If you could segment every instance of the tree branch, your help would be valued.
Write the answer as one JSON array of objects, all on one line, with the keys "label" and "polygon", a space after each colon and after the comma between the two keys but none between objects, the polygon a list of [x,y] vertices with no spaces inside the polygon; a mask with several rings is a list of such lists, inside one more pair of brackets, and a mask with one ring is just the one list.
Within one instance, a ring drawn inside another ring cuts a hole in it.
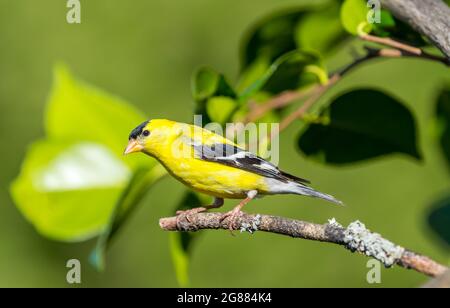
[{"label": "tree branch", "polygon": [[447,4],[440,0],[382,0],[382,5],[395,15],[396,17],[410,25],[411,27],[425,36],[434,44],[450,59],[450,9]]},{"label": "tree branch", "polygon": [[324,93],[341,79],[345,75],[363,63],[379,58],[394,58],[409,57],[425,59],[440,62],[445,65],[450,66],[450,59],[445,58],[428,54],[419,49],[414,49],[414,47],[396,42],[389,39],[380,38],[370,35],[359,36],[365,40],[378,43],[384,45],[402,47],[401,49],[385,48],[380,49],[365,46],[366,55],[356,59],[338,72],[331,75],[328,84],[324,85],[316,85],[305,90],[289,91],[284,92],[260,105],[255,105],[250,111],[246,117],[244,123],[254,122],[263,117],[267,112],[285,107],[304,98],[308,98],[305,104],[281,122],[280,130],[284,130],[295,120],[305,114],[308,110]]},{"label": "tree branch", "polygon": [[433,279],[421,287],[423,288],[434,288],[432,289],[439,288],[450,288],[450,270],[438,277]]},{"label": "tree branch", "polygon": [[[252,233],[256,231],[261,231],[279,234],[308,240],[331,243],[340,245],[353,252],[358,252],[381,262],[387,267],[398,265],[404,268],[411,269],[429,276],[436,277],[445,273],[448,268],[434,261],[428,257],[412,252],[385,239],[378,234],[370,232],[361,222],[357,221],[352,223],[346,228],[337,223],[334,219],[323,225],[280,217],[263,215],[252,215],[243,213],[237,220],[236,225],[241,232],[246,231]],[[222,213],[200,213],[187,216],[179,216],[175,217],[161,218],[159,222],[161,229],[168,231],[175,231],[192,232],[204,229],[220,229],[229,230],[229,217],[221,221]]]},{"label": "tree branch", "polygon": [[291,124],[297,119],[302,118],[315,103],[321,98],[323,94],[338,82],[341,78],[342,74],[334,74],[329,80],[327,84],[316,87],[313,93],[309,98],[309,99],[304,102],[303,105],[296,110],[281,121],[280,126],[280,132],[284,131]]}]

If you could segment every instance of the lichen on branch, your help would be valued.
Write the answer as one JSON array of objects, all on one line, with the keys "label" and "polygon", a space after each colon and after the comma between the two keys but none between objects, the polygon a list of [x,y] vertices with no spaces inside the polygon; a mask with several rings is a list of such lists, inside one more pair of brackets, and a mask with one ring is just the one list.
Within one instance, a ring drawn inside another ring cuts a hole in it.
[{"label": "lichen on branch", "polygon": [[[432,277],[436,277],[446,272],[449,269],[426,256],[415,253],[384,238],[380,234],[374,233],[367,229],[364,224],[358,221],[353,222],[346,228],[333,219],[324,225],[276,216],[243,213],[236,221],[236,230],[253,233],[260,231],[274,233],[308,240],[338,244],[353,252],[358,252],[381,262],[387,267],[396,265],[419,272]],[[218,229],[229,230],[229,219],[221,219],[222,213],[199,213],[185,216],[161,218],[159,222],[160,226],[163,230],[170,231],[193,232],[205,229]]]}]

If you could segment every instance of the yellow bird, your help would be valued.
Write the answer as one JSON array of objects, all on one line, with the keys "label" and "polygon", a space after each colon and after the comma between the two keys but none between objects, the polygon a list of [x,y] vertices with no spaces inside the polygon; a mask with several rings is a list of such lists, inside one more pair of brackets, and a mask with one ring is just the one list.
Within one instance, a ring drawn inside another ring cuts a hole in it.
[{"label": "yellow bird", "polygon": [[236,219],[241,213],[241,208],[254,198],[267,195],[286,194],[295,194],[316,197],[339,204],[343,203],[329,195],[317,191],[306,185],[310,182],[284,172],[271,163],[241,148],[231,141],[219,135],[200,127],[162,119],[155,119],[143,123],[134,129],[129,136],[129,142],[124,154],[142,152],[155,158],[163,165],[172,176],[195,191],[215,197],[214,204],[176,213],[188,215],[201,212],[220,207],[224,204],[224,199],[243,199],[233,210],[223,214],[222,219],[230,217],[230,229],[233,230]]}]

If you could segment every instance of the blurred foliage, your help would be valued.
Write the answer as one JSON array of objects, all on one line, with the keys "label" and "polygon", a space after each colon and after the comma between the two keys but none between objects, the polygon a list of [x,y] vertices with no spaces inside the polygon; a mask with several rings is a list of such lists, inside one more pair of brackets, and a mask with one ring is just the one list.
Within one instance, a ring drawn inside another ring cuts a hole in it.
[{"label": "blurred foliage", "polygon": [[[171,254],[177,280],[181,287],[186,287],[190,285],[189,272],[190,258],[193,245],[200,234],[196,233],[176,232],[172,232],[170,235],[170,244]],[[189,191],[184,194],[184,195],[176,209],[181,211],[205,205],[211,202],[211,198],[207,196],[197,193]]]},{"label": "blurred foliage", "polygon": [[429,216],[429,223],[434,231],[446,245],[447,249],[450,249],[450,229],[449,225],[450,219],[450,196],[442,199],[437,202],[432,206],[432,210]]},{"label": "blurred foliage", "polygon": [[36,228],[43,235],[53,239],[68,241],[73,241],[89,239],[101,232],[108,220],[116,200],[125,186],[131,172],[129,168],[124,164],[106,147],[99,144],[84,142],[73,142],[44,140],[34,143],[30,148],[24,161],[20,175],[12,185],[11,191],[14,201],[23,214]]},{"label": "blurred foliage", "polygon": [[[447,165],[450,169],[450,88],[446,86],[439,94],[436,104],[436,117],[438,129],[438,137],[440,142],[441,150],[447,162]],[[429,223],[434,232],[447,244],[448,249],[450,246],[450,197],[447,197],[440,200],[433,205],[428,220]]]},{"label": "blurred foliage", "polygon": [[305,50],[312,50],[318,52],[326,57],[336,51],[336,49],[342,47],[342,43],[349,37],[342,25],[339,14],[341,5],[339,1],[332,1],[329,6],[316,12],[307,14],[296,26],[295,39],[298,47],[300,47]]},{"label": "blurred foliage", "polygon": [[367,89],[356,89],[332,100],[331,104],[320,113],[320,123],[311,123],[302,134],[298,142],[300,148],[304,154],[323,163],[342,164],[351,163],[392,153],[402,153],[407,154],[420,160],[420,155],[417,146],[417,135],[415,121],[410,111],[403,105],[395,99],[379,91]]},{"label": "blurred foliage", "polygon": [[320,80],[322,82],[326,82],[327,74],[319,56],[316,53],[303,51],[293,51],[285,54],[274,61],[262,75],[250,74],[256,79],[252,80],[247,75],[246,83],[250,83],[249,88],[244,89],[240,95],[240,100],[245,101],[257,94],[261,92],[267,92],[273,94],[277,94],[289,90],[298,89]]},{"label": "blurred foliage", "polygon": [[436,113],[439,129],[439,135],[441,147],[443,153],[450,167],[450,89],[444,89],[440,94],[437,101]]},{"label": "blurred foliage", "polygon": [[[20,210],[42,235],[61,241],[82,241],[93,237],[108,229],[110,219],[114,231],[119,228],[125,217],[124,213],[138,201],[155,181],[164,174],[154,159],[137,158],[132,160],[123,158],[122,153],[130,128],[143,121],[144,117],[127,103],[74,79],[65,67],[59,65],[55,70],[54,84],[50,97],[45,118],[46,130],[46,139],[33,145],[24,161],[21,173],[11,187],[12,196]],[[133,179],[135,173],[142,173],[142,169],[146,175],[145,185],[141,186],[136,196],[131,196],[138,187]],[[131,179],[132,187],[128,184]],[[116,204],[117,211],[113,211]]]},{"label": "blurred foliage", "polygon": [[341,20],[344,27],[350,34],[357,35],[362,30],[367,33],[371,32],[373,28],[373,24],[367,22],[367,17],[369,13],[369,8],[365,0],[345,0],[342,5],[341,10]]},{"label": "blurred foliage", "polygon": [[[372,6],[365,0],[345,0],[341,9],[341,18],[344,28],[350,33],[354,35],[359,35],[358,31],[362,31],[366,33],[372,33],[377,36],[386,37],[406,42],[409,44],[416,46],[424,46],[428,44],[424,39],[421,34],[412,29],[409,25],[396,18],[388,11],[373,4]],[[368,23],[367,20],[368,17],[375,19],[379,19],[379,22],[373,23]]]},{"label": "blurred foliage", "polygon": [[249,31],[244,40],[242,47],[242,53],[241,57],[242,65],[242,70],[244,70],[256,62],[254,60],[264,59],[267,64],[274,62],[278,58],[288,52],[295,50],[297,47],[295,39],[295,32],[296,26],[305,15],[309,8],[302,8],[270,16],[255,24],[253,29]]},{"label": "blurred foliage", "polygon": [[157,165],[150,169],[144,167],[135,171],[126,188],[122,192],[109,219],[104,230],[98,238],[96,247],[90,257],[90,262],[97,270],[102,271],[105,269],[105,262],[107,249],[113,237],[143,198],[151,186],[167,173],[161,165]]},{"label": "blurred foliage", "polygon": [[206,123],[213,122],[225,123],[231,114],[237,107],[237,103],[235,100],[237,96],[234,90],[223,75],[208,67],[203,67],[195,72],[191,81],[192,95],[196,104],[195,113],[204,116],[204,120]]},{"label": "blurred foliage", "polygon": [[[69,242],[82,241],[98,236],[97,245],[91,255],[91,263],[99,270],[105,269],[105,253],[115,235],[134,211],[147,192],[166,172],[153,159],[140,155],[125,159],[121,155],[130,130],[146,119],[132,105],[76,79],[62,65],[55,69],[55,80],[47,106],[45,118],[45,138],[30,147],[23,162],[21,171],[11,187],[11,194],[18,208],[43,236],[53,239]],[[235,83],[214,69],[207,67],[199,68],[192,77],[191,87],[196,113],[204,116],[203,123],[216,122],[223,124],[231,120],[243,120],[254,104],[263,104],[282,92],[299,90],[328,82],[329,62],[364,25],[369,10],[364,0],[327,0],[270,14],[254,24],[244,37],[240,53],[241,67]],[[382,90],[352,87],[343,94],[319,101],[319,112],[312,112],[303,118],[304,126],[297,143],[306,157],[328,164],[348,164],[392,153],[401,153],[420,159],[422,151],[418,149],[419,133],[414,114],[419,114]],[[169,240],[170,254],[179,286],[189,286],[192,251],[199,234],[171,233]],[[391,16],[389,12],[383,10],[381,25],[365,25],[364,29],[378,35],[399,38],[410,44],[425,45],[425,40],[416,32]],[[448,91],[439,98],[437,110],[441,131],[441,144],[448,159]],[[443,238],[448,240],[448,204],[430,215],[430,225]],[[210,198],[186,191],[176,208],[180,210],[207,204]],[[278,122],[290,109],[286,107],[265,114],[259,121]],[[175,82],[171,79],[161,98],[164,102],[170,95]],[[146,73],[135,80],[144,89]],[[179,105],[180,114],[191,114],[186,105]],[[126,61],[134,58],[127,45]],[[159,75],[167,74],[167,66],[165,62]],[[150,108],[166,108],[159,101]],[[266,284],[268,274],[264,271],[261,284]],[[377,79],[380,83],[388,75],[384,72]],[[358,213],[358,219],[364,219],[365,211]],[[413,85],[408,84],[402,92],[408,92]],[[373,217],[373,211],[367,210],[367,218]],[[383,221],[389,219],[381,209]],[[157,272],[160,264],[151,264]],[[400,194],[401,187],[396,187],[395,194]],[[379,180],[375,180],[377,197]],[[214,257],[209,265],[216,267]],[[133,74],[127,74],[126,80],[133,78]],[[251,256],[252,264],[259,261]],[[403,214],[405,206],[397,210]],[[158,254],[163,254],[157,245]],[[189,57],[189,49],[184,56]]]}]

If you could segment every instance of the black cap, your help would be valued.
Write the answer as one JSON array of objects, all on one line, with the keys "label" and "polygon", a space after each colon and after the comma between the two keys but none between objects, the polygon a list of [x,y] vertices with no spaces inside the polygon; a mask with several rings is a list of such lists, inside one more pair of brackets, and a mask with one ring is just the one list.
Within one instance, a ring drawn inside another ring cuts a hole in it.
[{"label": "black cap", "polygon": [[134,139],[135,139],[140,135],[141,135],[143,130],[149,122],[150,121],[145,121],[134,129],[132,131],[129,136],[129,140]]}]

